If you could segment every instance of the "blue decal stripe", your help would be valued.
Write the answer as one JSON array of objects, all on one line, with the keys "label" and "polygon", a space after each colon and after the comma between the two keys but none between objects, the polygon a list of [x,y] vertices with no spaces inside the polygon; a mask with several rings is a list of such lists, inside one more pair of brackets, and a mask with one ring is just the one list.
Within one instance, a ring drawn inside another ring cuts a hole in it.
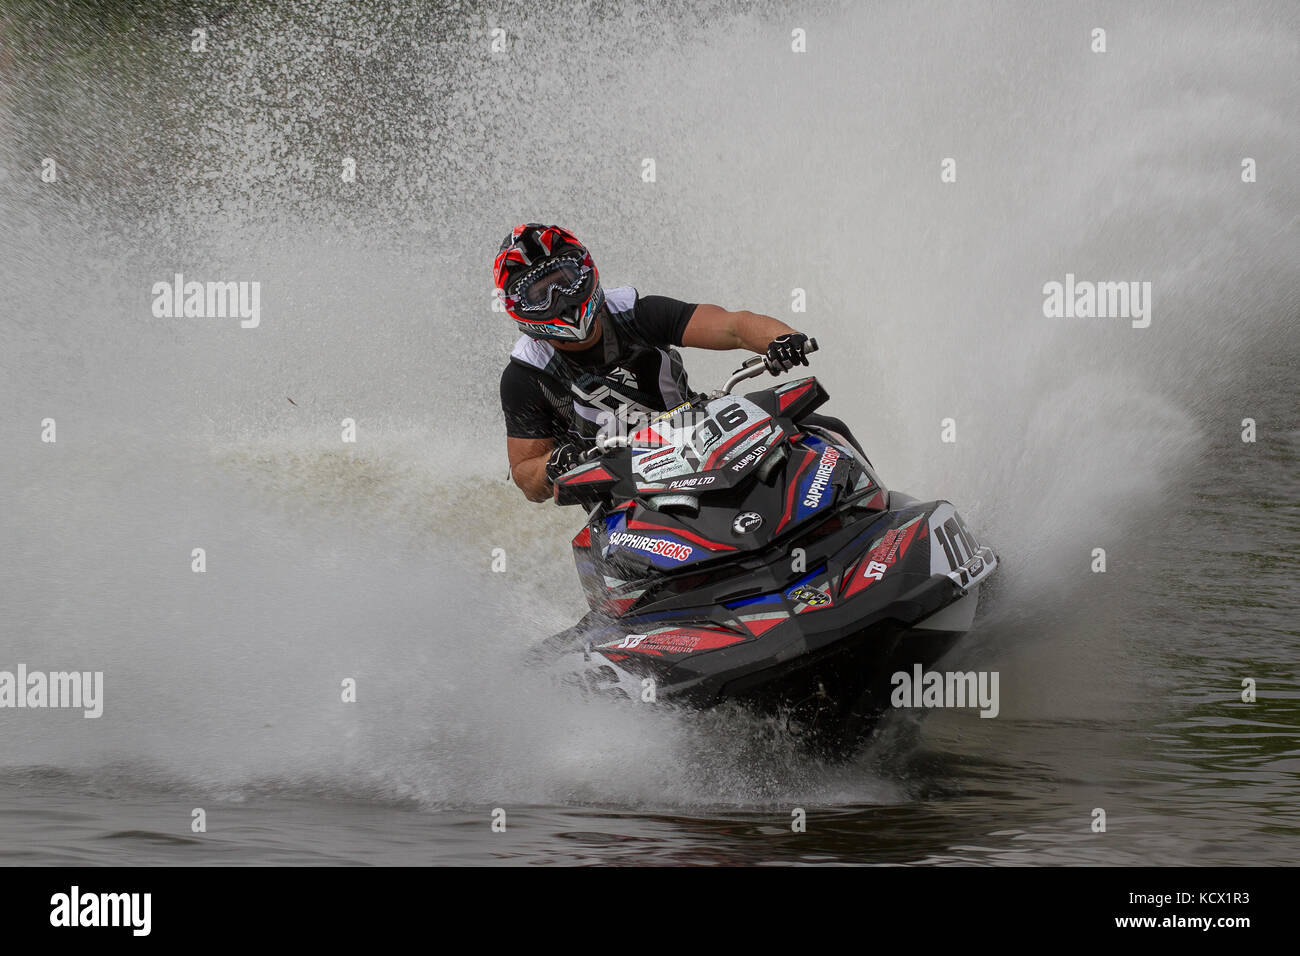
[{"label": "blue decal stripe", "polygon": [[790,590],[796,587],[806,584],[821,574],[826,570],[826,565],[822,565],[815,570],[804,577],[791,586]]},{"label": "blue decal stripe", "polygon": [[734,602],[728,602],[724,606],[731,609],[762,603],[778,603],[783,600],[783,596],[780,592],[755,596],[739,600]]}]

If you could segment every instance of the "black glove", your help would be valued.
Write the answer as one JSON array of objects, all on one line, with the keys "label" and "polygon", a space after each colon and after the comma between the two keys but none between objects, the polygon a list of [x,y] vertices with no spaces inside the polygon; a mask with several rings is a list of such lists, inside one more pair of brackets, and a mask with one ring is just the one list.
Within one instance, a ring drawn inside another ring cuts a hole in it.
[{"label": "black glove", "polygon": [[769,371],[774,375],[787,371],[797,365],[808,366],[809,363],[805,353],[809,340],[803,333],[794,332],[780,336],[770,343],[765,356],[765,363]]},{"label": "black glove", "polygon": [[548,481],[552,484],[562,475],[577,465],[581,462],[581,452],[573,443],[564,443],[557,446],[553,451],[548,460],[545,471]]}]

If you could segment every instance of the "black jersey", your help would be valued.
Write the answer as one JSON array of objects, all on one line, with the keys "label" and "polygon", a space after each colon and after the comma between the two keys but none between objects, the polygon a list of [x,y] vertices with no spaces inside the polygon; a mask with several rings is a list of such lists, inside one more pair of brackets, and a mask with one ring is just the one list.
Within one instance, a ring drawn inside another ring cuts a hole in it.
[{"label": "black jersey", "polygon": [[543,340],[521,335],[501,379],[501,399],[508,436],[518,438],[551,438],[558,442],[590,443],[600,428],[617,419],[633,424],[674,407],[692,398],[678,347],[696,305],[661,296],[640,296],[632,287],[619,287],[606,292],[601,341],[582,351],[559,351]]}]

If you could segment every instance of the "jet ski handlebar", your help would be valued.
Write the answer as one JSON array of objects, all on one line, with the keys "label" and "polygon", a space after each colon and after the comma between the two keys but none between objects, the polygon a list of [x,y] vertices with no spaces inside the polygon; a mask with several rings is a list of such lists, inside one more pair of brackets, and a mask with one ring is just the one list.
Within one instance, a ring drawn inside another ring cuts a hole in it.
[{"label": "jet ski handlebar", "polygon": [[[722,390],[721,394],[730,394],[735,386],[744,381],[762,374],[766,371],[772,371],[777,374],[776,370],[771,369],[768,365],[766,355],[756,355],[744,362],[741,366],[728,380]],[[804,351],[805,355],[818,350],[817,340],[810,338]]]},{"label": "jet ski handlebar", "polygon": [[[744,362],[741,366],[727,381],[723,389],[714,395],[723,395],[730,394],[733,388],[741,382],[758,376],[769,370],[765,355],[755,355]],[[582,460],[589,461],[609,451],[626,447],[632,444],[631,437],[628,433],[598,437],[594,445],[583,453]],[[804,354],[818,351],[818,346],[816,339],[809,338]]]}]

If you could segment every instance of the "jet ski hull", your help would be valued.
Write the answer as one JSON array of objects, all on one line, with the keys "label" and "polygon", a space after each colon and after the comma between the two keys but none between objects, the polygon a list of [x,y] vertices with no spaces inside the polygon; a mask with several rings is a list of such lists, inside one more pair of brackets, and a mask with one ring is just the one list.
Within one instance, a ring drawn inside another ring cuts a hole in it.
[{"label": "jet ski hull", "polygon": [[722,395],[673,412],[614,447],[614,453],[574,469],[556,482],[557,501],[585,504],[589,521],[574,539],[575,560],[592,610],[576,626],[544,643],[545,655],[566,660],[573,680],[586,689],[649,703],[712,707],[731,702],[759,712],[785,714],[828,752],[852,748],[888,707],[894,674],[933,667],[972,625],[981,584],[996,570],[997,556],[978,542],[949,502],[922,502],[886,489],[868,459],[842,437],[804,420],[827,397],[815,379],[805,379],[739,398]]}]

